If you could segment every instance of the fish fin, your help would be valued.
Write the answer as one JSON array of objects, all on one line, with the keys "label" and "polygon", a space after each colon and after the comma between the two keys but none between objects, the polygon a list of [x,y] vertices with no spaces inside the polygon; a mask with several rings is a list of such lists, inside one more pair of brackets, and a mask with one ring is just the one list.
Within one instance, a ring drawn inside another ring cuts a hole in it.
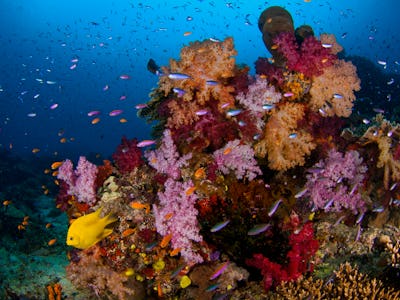
[{"label": "fish fin", "polygon": [[98,241],[99,241],[110,235],[113,231],[112,229],[104,229],[104,230],[100,236],[99,235]]},{"label": "fish fin", "polygon": [[112,213],[109,214],[103,218],[102,219],[104,222],[104,226],[106,226],[119,220],[118,219],[118,218],[112,215]]}]

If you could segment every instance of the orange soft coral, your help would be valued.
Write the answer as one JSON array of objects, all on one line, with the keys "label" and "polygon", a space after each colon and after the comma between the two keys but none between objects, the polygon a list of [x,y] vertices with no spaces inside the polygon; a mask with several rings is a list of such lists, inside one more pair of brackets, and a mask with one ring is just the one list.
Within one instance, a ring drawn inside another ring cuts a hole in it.
[{"label": "orange soft coral", "polygon": [[267,155],[270,168],[276,170],[286,170],[295,166],[305,164],[305,157],[309,155],[316,145],[313,143],[311,134],[298,128],[298,122],[304,117],[305,109],[305,105],[303,104],[286,102],[284,105],[279,106],[279,108],[271,117],[268,121],[265,127],[265,134],[263,139],[255,145],[255,149],[256,155],[263,157]]},{"label": "orange soft coral", "polygon": [[360,90],[360,80],[357,75],[355,66],[351,62],[347,62],[343,60],[336,60],[333,66],[327,67],[322,75],[314,77],[310,91],[311,99],[309,103],[312,110],[319,111],[322,116],[330,116],[349,117],[352,111],[353,103],[355,99],[354,91]]},{"label": "orange soft coral", "polygon": [[[183,95],[171,101],[168,105],[171,111],[172,118],[168,123],[169,127],[178,127],[183,124],[188,125],[199,118],[195,113],[198,109],[203,108],[210,99],[214,99],[224,106],[233,106],[235,100],[233,95],[234,87],[226,84],[227,79],[234,77],[235,73],[235,61],[234,57],[237,53],[234,47],[232,38],[226,38],[223,42],[218,42],[207,40],[202,42],[196,41],[181,50],[180,60],[171,59],[169,68],[163,67],[164,74],[179,73],[189,75],[190,79],[178,80],[169,78],[169,76],[161,76],[159,82],[159,91],[163,92],[166,97],[175,88],[180,89],[184,91]],[[190,102],[191,109],[182,109],[182,106],[186,106]]]},{"label": "orange soft coral", "polygon": [[385,189],[389,190],[389,185],[390,179],[394,182],[398,182],[400,179],[400,161],[396,159],[393,154],[396,145],[398,145],[398,139],[400,136],[400,125],[395,123],[393,124],[383,118],[383,115],[379,114],[375,119],[379,126],[376,125],[369,127],[362,137],[360,141],[365,145],[371,143],[376,143],[378,147],[380,152],[377,163],[377,168],[384,168],[384,174],[383,181]]}]

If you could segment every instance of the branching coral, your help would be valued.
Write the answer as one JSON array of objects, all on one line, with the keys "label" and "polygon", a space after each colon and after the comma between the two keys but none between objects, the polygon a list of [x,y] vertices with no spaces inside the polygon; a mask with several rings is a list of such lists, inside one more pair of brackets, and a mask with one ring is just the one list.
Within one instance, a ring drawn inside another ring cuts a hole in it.
[{"label": "branching coral", "polygon": [[310,91],[311,98],[309,104],[312,110],[319,111],[322,116],[330,116],[349,117],[352,111],[353,103],[355,99],[354,91],[360,90],[360,80],[356,73],[356,67],[351,62],[347,62],[343,60],[336,60],[332,66],[325,68],[322,75],[314,77]]},{"label": "branching coral", "polygon": [[[201,42],[196,41],[181,50],[179,61],[171,59],[169,68],[162,69],[167,74],[160,77],[158,90],[163,92],[165,96],[173,92],[173,88],[183,90],[183,95],[169,102],[168,106],[172,117],[168,121],[168,127],[172,128],[190,124],[199,117],[194,113],[201,108],[212,98],[222,104],[233,106],[234,102],[234,97],[232,94],[235,90],[233,86],[225,84],[225,81],[235,75],[235,59],[236,51],[234,47],[232,38],[227,38],[223,41],[219,42],[208,40]],[[172,78],[167,75],[176,73],[184,74],[190,76],[190,78],[181,80]],[[190,109],[182,109],[182,107],[190,107]]]},{"label": "branching coral", "polygon": [[396,291],[392,288],[385,288],[383,282],[376,279],[372,279],[367,275],[360,272],[354,267],[347,263],[341,265],[339,269],[331,278],[324,282],[322,279],[302,278],[295,282],[284,282],[279,286],[277,288],[275,294],[271,294],[271,299],[286,299],[290,300],[301,299],[382,299],[395,300],[400,296],[400,292]]},{"label": "branching coral", "polygon": [[298,122],[304,117],[305,109],[304,104],[294,103],[283,103],[270,118],[266,125],[263,139],[255,145],[255,152],[257,156],[263,157],[268,156],[269,166],[271,169],[278,170],[286,170],[295,166],[305,164],[305,157],[309,155],[316,145],[313,143],[312,136],[307,132],[298,128]]},{"label": "branching coral", "polygon": [[361,195],[361,193],[364,176],[367,170],[366,166],[362,164],[362,160],[357,151],[350,150],[344,154],[332,149],[328,152],[328,157],[324,160],[319,161],[312,169],[318,171],[311,171],[307,176],[308,180],[305,187],[307,190],[306,196],[309,195],[315,208],[338,212],[344,209],[348,209],[354,214],[365,211],[366,210],[365,203]]}]

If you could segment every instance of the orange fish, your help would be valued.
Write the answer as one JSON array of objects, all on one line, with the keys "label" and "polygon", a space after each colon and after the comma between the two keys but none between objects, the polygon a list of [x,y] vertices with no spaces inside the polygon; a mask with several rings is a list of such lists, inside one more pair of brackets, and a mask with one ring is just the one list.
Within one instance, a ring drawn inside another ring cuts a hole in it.
[{"label": "orange fish", "polygon": [[44,174],[49,174],[51,170],[49,169],[45,169],[44,172]]},{"label": "orange fish", "polygon": [[60,139],[60,143],[66,143],[67,141],[68,140],[64,137]]},{"label": "orange fish", "polygon": [[96,118],[92,120],[91,123],[91,124],[95,125],[93,124],[96,124],[100,122],[100,118]]},{"label": "orange fish", "polygon": [[26,220],[24,220],[21,224],[25,226],[29,225],[28,221]]},{"label": "orange fish", "polygon": [[325,59],[321,59],[323,60],[320,62],[325,63],[329,60],[327,58],[323,58]]},{"label": "orange fish", "polygon": [[58,175],[58,171],[54,171],[53,173],[52,171],[52,176],[55,177]]},{"label": "orange fish", "polygon": [[41,150],[38,148],[33,148],[32,150],[32,154],[33,152],[34,154],[39,152]]},{"label": "orange fish", "polygon": [[193,187],[189,187],[186,191],[185,194],[188,196],[192,195],[196,189],[196,187],[195,186],[191,186]]},{"label": "orange fish", "polygon": [[173,249],[170,253],[170,256],[176,256],[181,250],[181,248],[175,248],[177,249]]},{"label": "orange fish", "polygon": [[171,219],[173,215],[173,213],[169,213],[165,215],[164,219],[167,220]]},{"label": "orange fish", "polygon": [[28,221],[29,220],[29,216],[25,216],[23,219],[24,221]]},{"label": "orange fish", "polygon": [[53,226],[52,225],[51,223],[47,223],[45,227],[47,228],[45,229],[48,229]]},{"label": "orange fish", "polygon": [[278,49],[279,46],[276,44],[275,44],[271,46],[271,50],[275,50]]},{"label": "orange fish", "polygon": [[57,162],[53,162],[51,165],[51,169],[54,170],[60,167],[63,163],[63,161],[55,161]]},{"label": "orange fish", "polygon": [[192,34],[193,33],[189,31],[185,31],[187,32],[183,32],[185,33],[182,35],[187,36],[188,36]]},{"label": "orange fish", "polygon": [[148,204],[144,204],[136,201],[132,201],[129,205],[134,209],[146,209],[146,213],[149,213],[150,211],[150,205]]},{"label": "orange fish", "polygon": [[232,150],[233,149],[229,147],[227,148],[223,151],[223,155],[228,155]]},{"label": "orange fish", "polygon": [[9,200],[4,200],[3,203],[4,206],[7,206],[11,204],[13,202]]},{"label": "orange fish", "polygon": [[205,169],[202,167],[199,168],[195,171],[194,176],[197,179],[201,179],[205,178],[206,174]]},{"label": "orange fish", "polygon": [[122,118],[118,121],[121,123],[127,123],[128,122],[127,119],[123,118]]},{"label": "orange fish", "polygon": [[169,234],[163,237],[162,242],[161,240],[160,246],[161,248],[165,248],[169,243],[172,237],[172,233]]},{"label": "orange fish", "polygon": [[24,230],[25,230],[25,227],[24,226],[20,224],[20,225],[17,226],[18,230],[21,230],[19,231]]},{"label": "orange fish", "polygon": [[52,238],[49,242],[48,240],[48,245],[51,246],[55,244],[57,240],[55,237],[53,240]]},{"label": "orange fish", "polygon": [[124,238],[131,235],[132,234],[136,231],[134,228],[129,228],[125,230],[122,232],[122,237]]}]

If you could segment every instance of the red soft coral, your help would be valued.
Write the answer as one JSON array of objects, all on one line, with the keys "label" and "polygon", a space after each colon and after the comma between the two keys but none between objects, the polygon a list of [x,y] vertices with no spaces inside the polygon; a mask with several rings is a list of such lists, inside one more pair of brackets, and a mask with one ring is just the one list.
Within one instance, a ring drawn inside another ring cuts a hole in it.
[{"label": "red soft coral", "polygon": [[247,259],[246,261],[247,265],[261,269],[261,274],[263,275],[264,287],[267,292],[271,287],[279,285],[281,282],[295,280],[301,276],[304,273],[308,271],[312,271],[312,265],[310,262],[311,257],[315,254],[319,246],[318,242],[314,237],[312,223],[309,222],[304,225],[302,229],[298,234],[292,233],[289,237],[289,245],[291,246],[291,250],[287,254],[287,258],[289,262],[287,265],[281,265],[272,261],[260,254],[254,254],[252,259]]},{"label": "red soft coral", "polygon": [[292,33],[284,32],[275,37],[274,42],[278,46],[277,50],[286,58],[286,65],[289,70],[300,72],[309,77],[318,76],[323,73],[324,68],[331,66],[337,58],[337,56],[331,53],[330,48],[324,48],[319,40],[312,36],[305,38],[300,47],[297,43],[295,37]]},{"label": "red soft coral", "polygon": [[137,167],[141,166],[143,163],[142,154],[141,150],[137,146],[137,139],[133,139],[129,140],[125,137],[123,137],[120,144],[117,148],[116,152],[112,156],[113,159],[120,173],[124,174],[128,173],[132,171]]}]

